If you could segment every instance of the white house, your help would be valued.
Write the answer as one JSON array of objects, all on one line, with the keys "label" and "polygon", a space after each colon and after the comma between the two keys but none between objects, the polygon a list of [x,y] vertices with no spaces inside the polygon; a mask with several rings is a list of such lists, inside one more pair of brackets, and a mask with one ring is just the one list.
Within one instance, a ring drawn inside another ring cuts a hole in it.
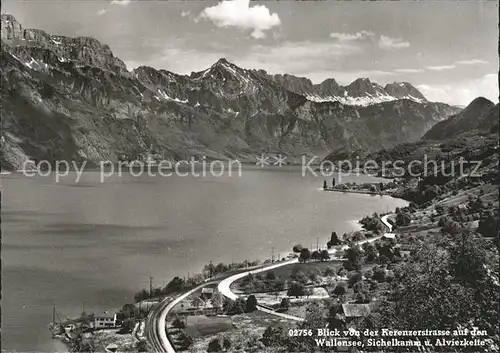
[{"label": "white house", "polygon": [[108,328],[112,328],[116,327],[116,313],[111,315],[106,312],[103,314],[96,314],[94,317],[94,328],[97,329]]}]

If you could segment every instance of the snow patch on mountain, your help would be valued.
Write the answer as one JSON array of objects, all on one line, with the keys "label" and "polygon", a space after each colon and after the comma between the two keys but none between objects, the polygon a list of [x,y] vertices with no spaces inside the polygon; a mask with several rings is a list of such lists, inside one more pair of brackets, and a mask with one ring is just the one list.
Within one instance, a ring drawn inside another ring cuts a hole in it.
[{"label": "snow patch on mountain", "polygon": [[344,91],[344,96],[328,96],[310,95],[306,95],[306,98],[310,101],[319,103],[328,102],[339,102],[345,105],[360,106],[367,107],[365,106],[404,99],[411,100],[420,103],[424,103],[425,101],[421,99],[416,98],[410,95],[402,97],[396,97],[389,95],[374,95],[368,94],[363,97],[353,97],[348,95],[347,91]]},{"label": "snow patch on mountain", "polygon": [[158,93],[159,93],[161,97],[155,96],[158,100],[161,98],[166,99],[164,100],[172,101],[180,103],[184,103],[184,104],[188,103],[188,100],[181,100],[177,98],[173,98],[169,96],[162,90],[158,89]]}]

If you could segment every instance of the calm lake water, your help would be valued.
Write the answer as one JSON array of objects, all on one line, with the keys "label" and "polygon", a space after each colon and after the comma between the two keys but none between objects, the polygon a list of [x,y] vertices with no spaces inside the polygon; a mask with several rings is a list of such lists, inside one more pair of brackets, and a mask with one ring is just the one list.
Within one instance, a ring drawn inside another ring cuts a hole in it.
[{"label": "calm lake water", "polygon": [[[134,292],[149,286],[149,275],[153,276],[155,285],[165,284],[174,276],[186,276],[197,272],[211,260],[215,263],[270,258],[272,246],[280,255],[286,255],[294,244],[315,245],[317,236],[324,245],[333,230],[341,233],[358,228],[356,220],[375,211],[384,212],[405,205],[406,201],[377,196],[322,192],[323,177],[301,176],[300,169],[290,167],[277,170],[246,168],[240,177],[147,177],[134,178],[128,174],[111,178],[100,184],[98,172],[86,172],[78,184],[73,182],[75,175],[71,175],[56,184],[52,177],[25,177],[20,174],[2,175],[2,349],[11,351],[48,352],[60,351],[64,348],[50,337],[47,325],[52,319],[52,305],[56,306],[62,318],[78,314],[84,305],[87,312],[113,310],[132,300]],[[360,182],[378,180],[367,176],[349,176],[342,180]]]}]

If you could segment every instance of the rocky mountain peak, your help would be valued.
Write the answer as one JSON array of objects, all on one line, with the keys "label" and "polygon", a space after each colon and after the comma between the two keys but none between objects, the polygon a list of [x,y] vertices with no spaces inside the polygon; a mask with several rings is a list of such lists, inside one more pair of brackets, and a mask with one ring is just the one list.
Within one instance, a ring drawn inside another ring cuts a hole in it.
[{"label": "rocky mountain peak", "polygon": [[221,58],[212,66],[222,66],[233,65],[233,64],[229,62],[226,58]]},{"label": "rocky mountain peak", "polygon": [[426,99],[420,91],[408,82],[394,82],[386,85],[383,89],[390,95],[399,98],[408,98],[412,97],[426,102]]},{"label": "rocky mountain peak", "polygon": [[384,95],[385,93],[383,89],[380,85],[371,82],[369,78],[358,78],[346,87],[347,92],[349,96],[354,97],[375,96],[380,95]]},{"label": "rocky mountain peak", "polygon": [[23,63],[27,64],[35,62],[37,67],[46,67],[49,65],[54,65],[55,61],[49,62],[43,61],[50,57],[55,57],[62,62],[72,62],[76,65],[83,66],[97,67],[101,69],[116,72],[126,71],[126,65],[119,59],[114,56],[109,46],[101,43],[97,39],[90,37],[77,37],[73,38],[55,35],[51,35],[42,30],[36,29],[26,29],[16,20],[14,16],[7,14],[1,14],[1,34],[2,44],[11,48],[10,51]]},{"label": "rocky mountain peak", "polygon": [[306,94],[314,90],[314,86],[311,80],[307,78],[303,77],[298,77],[293,75],[287,74],[277,74],[272,76],[272,79],[289,90],[301,94]]},{"label": "rocky mountain peak", "polygon": [[455,121],[464,120],[475,119],[486,111],[490,109],[496,105],[489,100],[483,97],[477,97],[459,114],[455,117]]},{"label": "rocky mountain peak", "polygon": [[1,26],[1,40],[7,40],[18,39],[23,37],[23,28],[13,15],[9,14],[0,14]]},{"label": "rocky mountain peak", "polygon": [[326,96],[333,96],[342,94],[341,91],[343,91],[342,87],[337,83],[335,79],[331,78],[328,78],[319,84],[315,86],[319,94]]},{"label": "rocky mountain peak", "polygon": [[484,97],[476,97],[466,108],[466,110],[480,110],[490,108],[495,105],[494,104],[494,103],[488,99]]}]

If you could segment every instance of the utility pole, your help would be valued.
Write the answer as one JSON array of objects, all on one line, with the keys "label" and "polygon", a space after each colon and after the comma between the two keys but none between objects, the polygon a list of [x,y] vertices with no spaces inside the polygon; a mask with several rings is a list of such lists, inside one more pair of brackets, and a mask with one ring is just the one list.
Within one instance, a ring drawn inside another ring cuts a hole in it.
[{"label": "utility pole", "polygon": [[317,251],[319,251],[319,237],[317,237]]},{"label": "utility pole", "polygon": [[274,263],[274,247],[272,247],[272,248],[271,251],[272,249],[271,263]]},{"label": "utility pole", "polygon": [[82,316],[85,312],[85,301],[82,301]]},{"label": "utility pole", "polygon": [[152,284],[153,277],[151,276],[149,276],[150,286],[150,298],[151,298],[153,293]]}]

